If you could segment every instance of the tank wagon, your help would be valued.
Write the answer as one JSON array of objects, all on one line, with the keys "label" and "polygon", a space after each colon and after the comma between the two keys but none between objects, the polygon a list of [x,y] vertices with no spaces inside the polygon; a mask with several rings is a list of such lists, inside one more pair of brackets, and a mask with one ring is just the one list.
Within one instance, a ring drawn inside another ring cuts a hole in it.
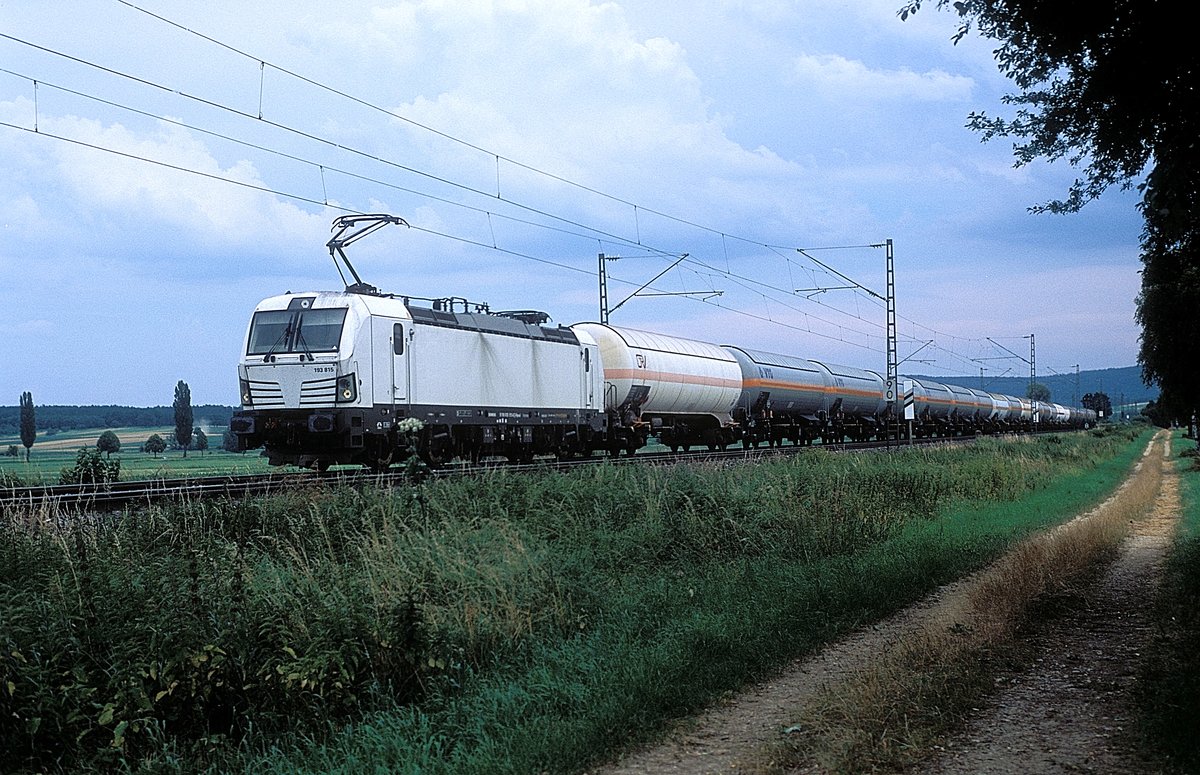
[{"label": "tank wagon", "polygon": [[596,342],[599,346],[604,382],[604,406],[607,421],[608,449],[612,451],[626,450],[631,453],[645,444],[651,434],[676,451],[696,445],[722,449],[737,438],[732,412],[742,388],[741,372],[735,359],[722,348],[709,343],[631,329],[593,323],[579,323],[570,329]]},{"label": "tank wagon", "polygon": [[573,455],[633,453],[654,438],[674,451],[703,446],[714,450],[739,441],[746,447],[881,438],[907,433],[924,437],[1091,426],[1096,412],[922,380],[901,380],[902,390],[911,393],[911,415],[888,415],[884,380],[877,372],[775,353],[590,322],[566,326],[552,324],[547,313],[527,310],[495,312],[460,298],[422,299],[385,294],[361,281],[341,248],[386,223],[405,223],[395,216],[368,215],[337,218],[328,248],[336,263],[339,257],[355,278],[344,291],[287,292],[259,302],[248,324],[238,371],[242,407],[230,423],[241,450],[262,447],[270,462],[324,469],[333,464],[358,464],[381,469],[417,454],[432,464],[496,456],[524,462],[539,454]]}]

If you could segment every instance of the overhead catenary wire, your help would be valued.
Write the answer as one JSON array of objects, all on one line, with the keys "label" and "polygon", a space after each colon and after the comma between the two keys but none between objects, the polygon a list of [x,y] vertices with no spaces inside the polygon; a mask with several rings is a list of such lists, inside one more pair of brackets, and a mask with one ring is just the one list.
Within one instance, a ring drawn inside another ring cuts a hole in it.
[{"label": "overhead catenary wire", "polygon": [[[318,170],[322,189],[322,199],[318,200],[311,197],[298,194],[276,191],[265,186],[251,186],[261,191],[273,193],[309,203],[330,206],[325,176],[325,171],[334,169],[322,163],[272,149],[260,144],[243,141],[228,134],[206,129],[172,119],[160,117],[149,112],[62,86],[54,85],[59,90],[112,107],[130,111],[146,117],[176,125],[228,141],[310,165]],[[193,100],[212,107],[216,107],[242,117],[251,115],[209,99],[196,97],[156,82],[100,65],[95,65],[83,59],[62,53],[52,49],[25,42],[0,32],[0,37],[5,37],[55,55],[62,56],[78,63],[93,66],[104,72],[125,78]],[[493,214],[491,211],[473,207],[441,197],[343,170],[337,170],[342,174],[405,192],[427,197],[443,203],[475,211],[484,215],[490,220]],[[334,142],[288,126],[281,123],[272,121],[266,124],[293,132],[308,139],[316,140],[343,150],[361,153],[342,144]],[[645,248],[650,247],[640,241],[640,233],[632,240],[607,232],[599,232],[608,239]],[[548,217],[577,225],[581,228],[595,232],[594,228],[533,208],[529,208],[514,202],[518,206]],[[160,164],[162,166],[182,171],[189,171],[185,168],[135,155],[114,151],[120,155]],[[857,344],[841,335],[835,336],[812,330],[811,323],[805,330],[813,334],[835,341]],[[818,320],[840,331],[852,330],[845,326],[805,312],[806,317]],[[422,175],[441,182],[452,182],[442,177],[419,171],[406,165],[397,165],[399,168]],[[516,251],[502,251],[511,256],[528,258],[556,266],[567,266],[558,262],[540,260],[532,256]],[[757,283],[763,287],[784,293],[784,291],[751,278],[740,277],[740,280]],[[32,77],[3,68],[2,72],[33,81]],[[487,247],[486,243],[479,242],[468,238],[460,238],[461,242]],[[513,219],[534,227],[546,228],[544,224],[518,219]],[[96,150],[106,150],[101,146],[93,143],[78,142]],[[365,154],[371,160],[387,163],[392,163],[375,155]],[[778,324],[776,319],[769,315],[761,319]],[[722,271],[703,262],[701,265],[717,272]],[[345,212],[360,212],[352,208],[338,207]],[[214,179],[225,179],[210,173],[203,173],[208,177]],[[632,281],[627,281],[614,277],[615,281],[633,284]],[[477,189],[463,187],[473,193],[480,193]],[[659,250],[660,255],[670,255],[667,251]],[[865,338],[868,335],[860,331],[854,331]],[[790,307],[787,303],[774,299],[778,303]],[[70,140],[61,135],[55,139]],[[721,305],[723,309],[732,310],[729,306]],[[434,232],[446,236],[451,236],[443,232]],[[497,247],[494,243],[491,247]]]},{"label": "overhead catenary wire", "polygon": [[[545,260],[530,254],[501,248],[495,238],[491,221],[494,216],[537,228],[550,229],[575,236],[598,236],[618,244],[634,244],[646,248],[642,240],[640,211],[719,236],[727,267],[723,270],[699,260],[699,266],[717,275],[737,279],[776,293],[785,292],[767,283],[732,272],[729,265],[728,240],[733,239],[755,246],[774,250],[772,246],[648,207],[518,161],[432,127],[414,121],[400,114],[243,51],[214,38],[186,27],[125,0],[118,0],[121,4],[238,54],[257,66],[259,73],[257,114],[238,110],[217,101],[194,95],[133,75],[1,33],[2,37],[89,66],[118,77],[127,78],[149,87],[164,90],[183,98],[254,120],[345,152],[356,154],[370,161],[382,164],[456,188],[472,195],[489,196],[542,218],[546,218],[583,231],[577,232],[544,223],[512,217],[378,179],[278,151],[265,146],[249,144],[262,152],[275,153],[299,162],[315,165],[322,177],[323,196],[319,201],[309,196],[278,191],[266,186],[255,185],[153,160],[143,159],[170,168],[187,171],[315,205],[332,207],[325,187],[324,174],[327,170],[443,203],[472,210],[483,215],[493,235],[491,245],[445,232],[429,230],[429,233],[496,250],[519,257],[586,274],[590,272],[564,263]],[[358,150],[264,117],[263,108],[266,85],[266,71],[268,67],[308,84],[410,124],[481,153],[489,154],[494,160],[496,171],[496,189],[494,194],[454,180]],[[631,239],[540,208],[535,208],[502,195],[501,166],[503,162],[597,195],[631,208],[634,216],[634,234]],[[817,299],[813,303],[873,327],[880,328],[880,324],[858,313],[845,310]],[[821,323],[867,338],[875,335],[815,316]],[[137,159],[134,155],[59,136],[56,138]],[[773,297],[774,302],[805,316],[806,321],[811,315],[793,304]],[[188,126],[189,131],[204,132],[234,142],[243,142],[196,126]],[[810,328],[800,329],[815,335],[860,346],[841,337],[828,336],[814,330]],[[778,325],[782,324],[768,313],[766,317],[748,315]],[[728,305],[715,303],[724,310],[735,311]],[[338,206],[341,211],[355,212],[352,208]],[[910,320],[913,324],[931,331],[935,330]],[[663,256],[671,255],[672,251],[660,250]],[[5,124],[13,128],[26,129],[12,124]],[[35,94],[38,80],[30,78],[35,85]],[[788,261],[789,274],[793,264]],[[35,112],[35,132],[38,131]],[[633,282],[612,278],[619,282]],[[712,304],[711,300],[697,300]],[[943,336],[957,337],[939,332]],[[952,352],[939,347],[934,349]],[[764,300],[770,297],[763,293]]]}]

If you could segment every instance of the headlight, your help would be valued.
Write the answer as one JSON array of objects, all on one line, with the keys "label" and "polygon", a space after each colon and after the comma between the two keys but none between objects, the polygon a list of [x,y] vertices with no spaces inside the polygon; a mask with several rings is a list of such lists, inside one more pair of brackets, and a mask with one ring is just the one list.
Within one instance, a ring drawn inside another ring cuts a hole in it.
[{"label": "headlight", "polygon": [[240,386],[240,390],[241,402],[243,406],[252,406],[252,395],[249,381],[244,379],[239,380]]},{"label": "headlight", "polygon": [[338,378],[336,385],[336,395],[335,399],[337,403],[347,403],[354,402],[357,398],[357,382],[355,374],[351,373]]}]

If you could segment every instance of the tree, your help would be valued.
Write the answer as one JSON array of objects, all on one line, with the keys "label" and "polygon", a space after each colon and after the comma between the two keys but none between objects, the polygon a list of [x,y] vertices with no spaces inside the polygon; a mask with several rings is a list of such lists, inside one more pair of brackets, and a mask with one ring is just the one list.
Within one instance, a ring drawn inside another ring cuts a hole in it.
[{"label": "tree", "polygon": [[175,434],[176,440],[183,450],[183,456],[186,457],[191,440],[193,428],[193,414],[191,404],[190,389],[184,381],[180,380],[175,387],[175,395],[173,404],[175,421]]},{"label": "tree", "polygon": [[[1031,207],[1033,211],[1074,212],[1114,184],[1128,190],[1138,179],[1145,227],[1142,237],[1142,289],[1137,301],[1137,319],[1143,330],[1138,358],[1145,382],[1158,385],[1163,394],[1155,410],[1186,418],[1200,409],[1200,373],[1193,366],[1200,357],[1200,321],[1194,313],[1200,303],[1200,146],[1195,142],[1200,133],[1200,72],[1188,18],[1192,6],[1179,0],[1097,0],[1088,4],[1036,2],[1029,0],[935,0],[938,8],[953,7],[961,19],[955,42],[974,30],[1001,43],[995,53],[1001,71],[1012,78],[1020,91],[1004,100],[1018,109],[1010,120],[972,113],[967,124],[987,138],[1006,137],[1015,139],[1014,152],[1018,167],[1039,158],[1065,160],[1084,171],[1063,199]],[[916,12],[925,0],[909,0],[900,11],[901,19]]]},{"label": "tree", "polygon": [[111,453],[120,451],[121,445],[119,438],[114,431],[107,430],[97,439],[97,449],[106,454],[107,459],[111,459]]},{"label": "tree", "polygon": [[207,437],[199,426],[196,426],[193,430],[194,447],[199,451],[202,452],[207,450],[209,445]]},{"label": "tree", "polygon": [[240,452],[237,435],[233,433],[231,429],[227,429],[223,432],[222,439],[222,450],[229,452]]},{"label": "tree", "polygon": [[1113,413],[1111,402],[1109,397],[1106,393],[1100,392],[1085,394],[1081,401],[1083,407],[1097,412],[1100,418],[1111,418]]},{"label": "tree", "polygon": [[166,450],[167,446],[162,437],[157,434],[152,434],[143,445],[143,451],[151,453],[156,458],[158,454]]},{"label": "tree", "polygon": [[[1147,227],[1143,235],[1143,266],[1141,290],[1137,302],[1137,319],[1142,329],[1139,359],[1144,381],[1157,383],[1161,390],[1159,409],[1185,422],[1200,409],[1200,371],[1196,367],[1200,352],[1200,296],[1200,220],[1184,235],[1172,236],[1173,229],[1160,223],[1166,216],[1146,208]],[[1200,208],[1191,207],[1195,214]]]},{"label": "tree", "polygon": [[1170,427],[1172,422],[1172,418],[1163,412],[1161,407],[1156,401],[1151,400],[1142,408],[1141,413],[1144,416],[1152,423],[1157,426],[1165,428]]},{"label": "tree", "polygon": [[31,449],[36,439],[36,420],[34,403],[30,392],[26,391],[21,394],[20,401],[20,407],[19,432],[21,441],[26,450],[26,461],[29,462]]},{"label": "tree", "polygon": [[1045,384],[1037,382],[1032,382],[1028,387],[1026,393],[1026,398],[1036,401],[1049,402],[1051,399],[1051,392]]}]

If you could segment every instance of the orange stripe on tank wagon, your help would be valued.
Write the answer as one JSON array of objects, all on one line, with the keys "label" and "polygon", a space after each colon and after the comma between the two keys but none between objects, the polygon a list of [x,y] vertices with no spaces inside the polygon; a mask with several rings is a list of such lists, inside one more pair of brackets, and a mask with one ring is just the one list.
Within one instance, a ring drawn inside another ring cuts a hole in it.
[{"label": "orange stripe on tank wagon", "polygon": [[866,390],[832,386],[828,387],[789,382],[777,380],[751,379],[744,382],[745,388],[770,388],[785,389],[819,394],[824,393],[836,396],[845,396],[866,397],[875,399],[883,397],[883,392],[874,390]]},{"label": "orange stripe on tank wagon", "polygon": [[629,379],[637,381],[651,381],[666,382],[741,389],[741,380],[724,378],[637,369],[604,369],[605,380]]}]

